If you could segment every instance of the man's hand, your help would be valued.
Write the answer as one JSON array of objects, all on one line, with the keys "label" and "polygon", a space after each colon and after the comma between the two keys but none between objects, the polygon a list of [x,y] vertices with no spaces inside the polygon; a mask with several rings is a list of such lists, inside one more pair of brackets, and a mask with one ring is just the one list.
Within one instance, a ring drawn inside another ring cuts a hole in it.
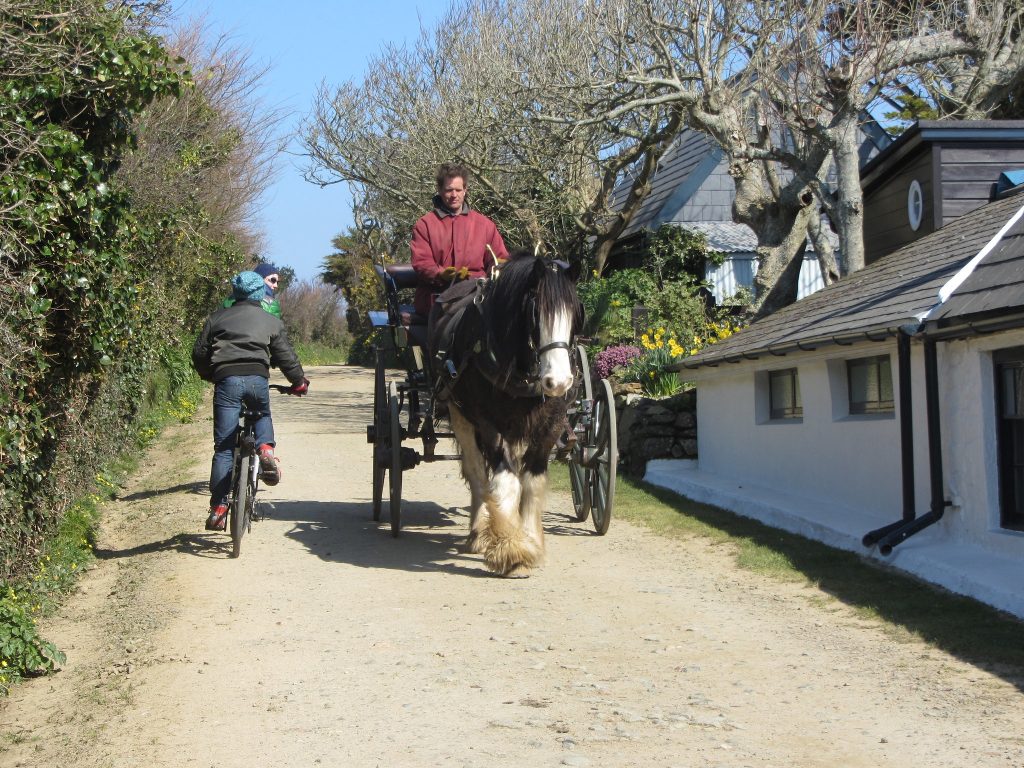
[{"label": "man's hand", "polygon": [[443,281],[449,282],[455,280],[457,275],[457,270],[454,266],[450,266],[445,268],[439,273],[438,277]]},{"label": "man's hand", "polygon": [[310,382],[304,377],[300,383],[294,384],[287,390],[287,394],[291,395],[300,396],[307,394]]}]

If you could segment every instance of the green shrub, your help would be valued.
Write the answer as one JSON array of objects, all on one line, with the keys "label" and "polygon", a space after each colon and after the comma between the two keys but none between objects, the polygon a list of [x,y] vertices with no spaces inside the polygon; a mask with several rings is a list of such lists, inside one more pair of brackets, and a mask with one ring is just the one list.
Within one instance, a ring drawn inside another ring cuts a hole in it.
[{"label": "green shrub", "polygon": [[56,665],[64,663],[66,656],[51,643],[39,637],[31,609],[27,609],[13,590],[8,590],[7,594],[0,598],[0,694],[6,695],[11,685],[26,675],[52,671]]}]

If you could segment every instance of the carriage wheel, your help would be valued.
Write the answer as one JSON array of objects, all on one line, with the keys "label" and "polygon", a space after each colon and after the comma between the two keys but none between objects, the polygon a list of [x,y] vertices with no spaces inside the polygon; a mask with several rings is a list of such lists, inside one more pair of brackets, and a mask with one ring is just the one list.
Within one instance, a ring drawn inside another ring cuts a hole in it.
[{"label": "carriage wheel", "polygon": [[402,443],[400,419],[400,402],[394,381],[389,385],[390,458],[390,516],[392,537],[398,537],[401,526],[402,461]]},{"label": "carriage wheel", "polygon": [[385,382],[385,352],[379,345],[376,351],[376,362],[374,378],[373,421],[374,437],[372,463],[373,493],[372,500],[373,521],[379,522],[381,514],[382,498],[386,467],[386,458],[388,447],[385,427],[388,417],[388,400]]},{"label": "carriage wheel", "polygon": [[594,404],[593,427],[594,440],[590,448],[590,459],[587,466],[587,472],[591,479],[592,517],[595,530],[601,536],[607,532],[611,517],[614,497],[618,456],[617,441],[617,428],[613,392],[607,380],[602,379],[600,390]]},{"label": "carriage wheel", "polygon": [[[586,425],[582,431],[577,431],[577,426],[582,416],[577,405],[570,409],[568,416],[570,425],[576,433],[577,441],[575,448],[568,458],[568,464],[574,511],[578,521],[583,522],[589,517],[591,509],[591,481],[586,470],[581,463],[585,456],[585,446],[590,443],[590,430]],[[578,358],[577,365],[579,378],[582,385],[581,397],[577,399],[577,404],[582,400],[589,403],[592,399],[592,392],[587,355],[583,346],[577,346],[576,350]],[[578,387],[576,393],[581,393]]]},{"label": "carriage wheel", "polygon": [[586,520],[590,514],[592,501],[590,488],[591,484],[589,473],[578,461],[578,455],[574,452],[569,459],[568,464],[573,506],[577,521],[582,522]]},{"label": "carriage wheel", "polygon": [[593,395],[587,354],[583,346],[577,346],[576,349],[579,360],[579,374],[584,386],[584,397],[588,400],[592,399]]}]

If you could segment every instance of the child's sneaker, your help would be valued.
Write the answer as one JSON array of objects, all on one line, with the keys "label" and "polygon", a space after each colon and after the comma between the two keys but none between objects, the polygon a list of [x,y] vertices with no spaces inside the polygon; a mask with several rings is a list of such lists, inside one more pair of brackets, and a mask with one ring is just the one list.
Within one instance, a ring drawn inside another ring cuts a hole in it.
[{"label": "child's sneaker", "polygon": [[205,526],[206,530],[217,531],[221,531],[225,530],[226,524],[226,517],[228,510],[227,505],[222,504],[212,507],[209,516],[206,521]]},{"label": "child's sneaker", "polygon": [[259,448],[259,456],[261,473],[261,477],[267,486],[274,486],[280,482],[282,474],[280,469],[279,460],[274,454],[273,447],[266,444]]}]

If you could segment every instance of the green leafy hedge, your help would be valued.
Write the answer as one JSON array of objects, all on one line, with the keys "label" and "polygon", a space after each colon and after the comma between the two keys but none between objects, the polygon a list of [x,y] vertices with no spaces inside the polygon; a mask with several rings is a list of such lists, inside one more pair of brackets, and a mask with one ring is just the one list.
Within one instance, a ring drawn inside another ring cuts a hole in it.
[{"label": "green leafy hedge", "polygon": [[198,165],[189,158],[198,130],[155,131],[153,115],[167,113],[166,105],[185,100],[205,107],[181,112],[203,117],[205,131],[219,105],[203,103],[184,62],[169,54],[161,38],[147,32],[124,6],[93,0],[13,0],[5,3],[0,18],[0,229],[0,338],[4,350],[0,369],[0,583],[25,578],[37,562],[43,539],[56,530],[73,500],[91,488],[99,467],[127,445],[156,389],[168,398],[189,377],[185,352],[208,306],[223,289],[224,279],[250,258],[238,241],[236,222],[211,223],[214,218],[195,194],[146,200],[134,169],[144,165],[171,188],[196,189],[225,180],[216,174],[242,139],[227,126],[216,140],[219,151]]}]

